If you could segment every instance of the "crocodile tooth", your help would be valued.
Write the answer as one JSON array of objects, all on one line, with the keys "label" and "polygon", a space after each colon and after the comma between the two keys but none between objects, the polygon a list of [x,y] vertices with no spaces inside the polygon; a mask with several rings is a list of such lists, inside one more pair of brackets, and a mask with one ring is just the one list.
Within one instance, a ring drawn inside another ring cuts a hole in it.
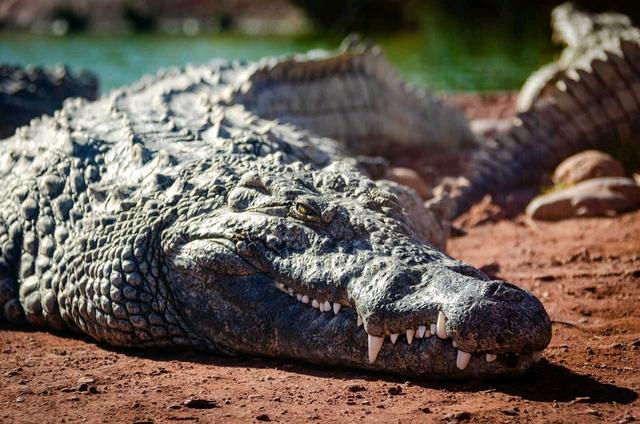
[{"label": "crocodile tooth", "polygon": [[333,305],[333,311],[336,316],[340,310],[342,305],[334,302]]},{"label": "crocodile tooth", "polygon": [[315,299],[313,299],[312,302],[312,307],[315,308],[319,308],[320,306],[317,300]]},{"label": "crocodile tooth", "polygon": [[368,335],[368,354],[370,363],[374,363],[382,346],[384,341],[384,337],[380,337]]},{"label": "crocodile tooth", "polygon": [[307,295],[303,295],[301,299],[302,303],[308,304],[310,300],[308,296]]},{"label": "crocodile tooth", "polygon": [[437,330],[437,327],[435,323],[431,324],[430,325],[430,333],[433,335],[435,335]]},{"label": "crocodile tooth", "polygon": [[534,351],[532,354],[532,359],[535,363],[539,362],[542,357],[542,351]]},{"label": "crocodile tooth", "polygon": [[301,300],[303,296],[302,294],[296,294],[296,297],[298,301],[302,301]]},{"label": "crocodile tooth", "polygon": [[286,286],[283,283],[277,282],[276,285],[279,289],[284,290],[286,290]]},{"label": "crocodile tooth", "polygon": [[426,326],[422,325],[420,325],[417,330],[416,337],[417,338],[422,338],[425,336],[426,330]]},{"label": "crocodile tooth", "polygon": [[325,301],[323,305],[323,309],[321,309],[325,312],[327,312],[331,310],[331,303],[329,301]]},{"label": "crocodile tooth", "polygon": [[407,329],[406,331],[406,335],[407,341],[409,345],[412,343],[415,333],[415,330],[413,329]]},{"label": "crocodile tooth", "polygon": [[363,323],[362,319],[358,314],[357,319],[357,325],[358,327],[362,325]]},{"label": "crocodile tooth", "polygon": [[444,314],[440,311],[438,315],[437,322],[437,326],[436,333],[439,338],[443,339],[447,339],[448,337],[445,326],[445,318]]},{"label": "crocodile tooth", "polygon": [[290,288],[288,288],[288,293],[290,296],[294,296],[295,292],[294,293],[294,289]]},{"label": "crocodile tooth", "polygon": [[399,336],[399,333],[394,333],[390,335],[390,341],[393,343],[391,344],[395,344]]},{"label": "crocodile tooth", "polygon": [[471,353],[464,352],[460,350],[458,350],[456,364],[459,369],[464,370],[467,366],[471,358]]},{"label": "crocodile tooth", "polygon": [[496,360],[497,359],[497,355],[495,354],[487,353],[485,356],[487,362],[492,362]]},{"label": "crocodile tooth", "polygon": [[454,339],[452,342],[452,346],[455,348],[459,347],[458,346],[456,341]]}]

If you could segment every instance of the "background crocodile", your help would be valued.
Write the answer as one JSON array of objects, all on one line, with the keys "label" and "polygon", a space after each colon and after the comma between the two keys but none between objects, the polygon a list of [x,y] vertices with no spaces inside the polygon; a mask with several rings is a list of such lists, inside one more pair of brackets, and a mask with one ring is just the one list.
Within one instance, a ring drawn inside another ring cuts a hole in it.
[{"label": "background crocodile", "polygon": [[518,110],[523,111],[529,110],[537,101],[553,94],[556,83],[569,75],[575,75],[576,69],[586,69],[590,62],[596,58],[604,59],[603,52],[607,50],[616,50],[620,39],[636,42],[640,41],[640,30],[633,26],[631,19],[625,15],[613,12],[599,13],[591,13],[578,9],[573,3],[567,2],[554,8],[551,15],[551,22],[553,30],[553,42],[566,45],[557,61],[547,64],[531,75],[527,80],[520,91],[518,99]]},{"label": "background crocodile", "polygon": [[97,78],[88,72],[74,73],[66,66],[58,66],[49,68],[35,67],[23,67],[5,64],[0,66],[0,138],[4,138],[13,134],[16,128],[28,124],[31,119],[44,114],[51,114],[62,106],[63,101],[70,97],[80,97],[92,100],[97,99],[98,85]]},{"label": "background crocodile", "polygon": [[551,171],[564,159],[583,150],[592,149],[612,152],[625,163],[637,167],[640,161],[640,33],[625,16],[616,14],[593,15],[576,10],[569,3],[554,10],[555,28],[570,45],[558,63],[546,68],[553,69],[552,75],[545,71],[534,75],[524,90],[528,110],[519,114],[507,129],[489,142],[487,146],[479,151],[471,162],[464,181],[457,189],[453,217],[461,214],[486,194],[492,194],[522,185],[538,183],[545,174]]},{"label": "background crocodile", "polygon": [[401,84],[374,48],[335,56],[311,56],[257,63],[214,62],[207,66],[166,71],[114,92],[96,102],[70,101],[52,118],[37,119],[0,144],[0,311],[5,320],[61,330],[73,330],[116,346],[207,349],[219,353],[265,355],[438,378],[479,378],[522,374],[538,359],[551,338],[551,323],[542,305],[532,294],[505,282],[489,280],[483,273],[442,253],[426,240],[417,214],[407,214],[416,194],[387,182],[372,182],[338,142],[314,134],[335,135],[358,153],[373,154],[390,150],[390,146],[428,149],[444,147],[425,121],[446,132],[452,145],[474,140],[466,124],[454,111],[434,106],[432,97]]}]

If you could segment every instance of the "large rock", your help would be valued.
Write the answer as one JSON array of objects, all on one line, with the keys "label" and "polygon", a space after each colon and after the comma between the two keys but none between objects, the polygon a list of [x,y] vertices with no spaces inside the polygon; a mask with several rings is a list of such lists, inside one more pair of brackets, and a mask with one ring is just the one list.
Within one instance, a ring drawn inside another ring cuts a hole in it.
[{"label": "large rock", "polygon": [[600,151],[594,150],[587,150],[569,157],[559,164],[554,173],[553,180],[556,184],[575,184],[590,179],[604,177],[624,177],[624,169],[620,162],[619,162],[609,155]]},{"label": "large rock", "polygon": [[589,216],[599,216],[612,215],[640,207],[640,187],[631,178],[620,178],[608,177],[587,180],[565,189],[536,198],[529,204],[526,210],[527,215],[535,219],[544,220],[558,220],[572,217]]}]

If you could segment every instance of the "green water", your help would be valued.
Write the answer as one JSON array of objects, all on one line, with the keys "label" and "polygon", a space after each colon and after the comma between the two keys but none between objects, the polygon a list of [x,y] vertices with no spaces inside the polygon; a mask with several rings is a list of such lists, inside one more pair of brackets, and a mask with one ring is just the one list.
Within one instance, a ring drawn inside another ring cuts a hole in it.
[{"label": "green water", "polygon": [[[61,63],[95,72],[100,78],[102,91],[130,83],[146,73],[155,73],[159,67],[204,63],[215,56],[230,59],[255,59],[265,56],[301,52],[314,48],[335,48],[340,42],[339,38],[316,36],[288,37],[253,37],[229,34],[215,34],[192,37],[161,34],[139,34],[115,36],[83,34],[60,37],[43,35],[0,33],[0,62],[46,65]],[[546,25],[537,25],[532,28],[506,29],[494,23],[467,21],[443,21],[437,16],[427,16],[421,31],[390,36],[370,36],[382,46],[388,57],[404,77],[413,83],[440,91],[475,91],[517,89],[531,72],[552,59],[553,54]]]}]

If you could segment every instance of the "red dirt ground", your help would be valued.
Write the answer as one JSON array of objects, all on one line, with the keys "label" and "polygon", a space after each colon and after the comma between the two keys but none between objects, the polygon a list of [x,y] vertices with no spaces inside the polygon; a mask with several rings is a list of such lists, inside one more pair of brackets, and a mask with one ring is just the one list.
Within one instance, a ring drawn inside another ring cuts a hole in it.
[{"label": "red dirt ground", "polygon": [[627,423],[640,418],[640,211],[612,218],[576,219],[553,223],[532,222],[520,215],[506,220],[498,207],[485,201],[457,222],[467,234],[449,241],[449,252],[493,275],[516,283],[533,291],[544,303],[554,323],[554,336],[541,362],[525,378],[503,383],[447,383],[403,378],[351,370],[324,368],[286,360],[217,357],[199,353],[149,354],[117,350],[85,340],[0,326],[0,422],[248,422],[263,421],[286,422],[347,422],[351,421],[416,422],[460,421],[473,422],[608,422]]}]

